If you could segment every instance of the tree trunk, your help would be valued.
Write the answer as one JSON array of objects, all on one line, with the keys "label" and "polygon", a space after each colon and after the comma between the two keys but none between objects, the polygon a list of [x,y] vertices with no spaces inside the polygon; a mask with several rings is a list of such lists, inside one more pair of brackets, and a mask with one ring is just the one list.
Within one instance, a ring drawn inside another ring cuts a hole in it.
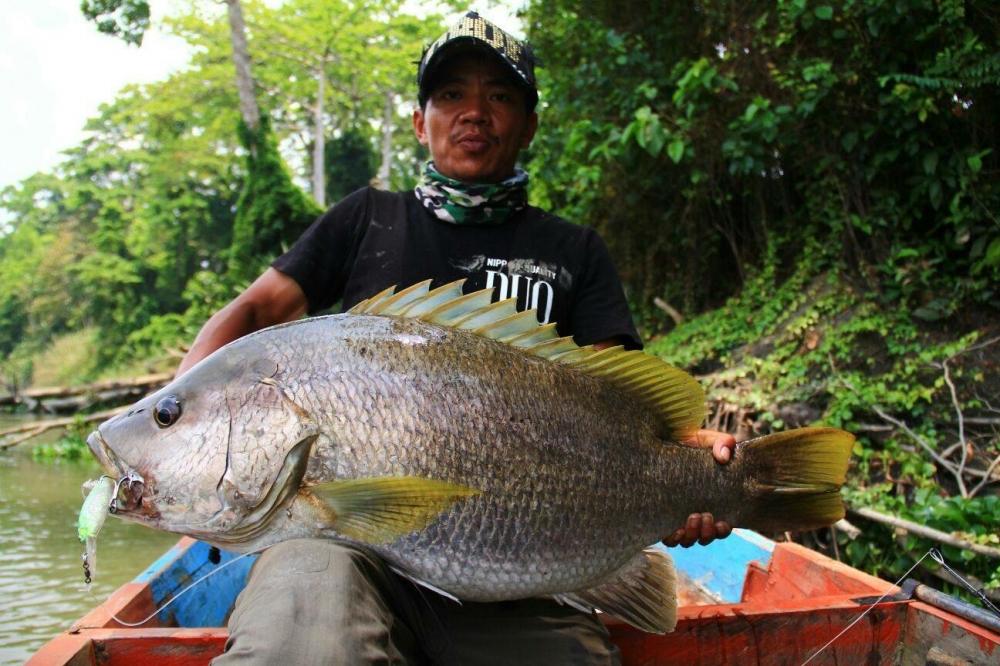
[{"label": "tree trunk", "polygon": [[236,80],[239,96],[240,109],[243,121],[252,132],[256,133],[260,125],[260,112],[256,100],[245,31],[245,25],[240,0],[226,0],[230,27],[230,33],[233,50],[233,58],[236,70]]},{"label": "tree trunk", "polygon": [[318,86],[317,97],[314,113],[314,138],[312,187],[314,199],[321,208],[326,208],[325,195],[325,153],[324,120],[323,112],[325,87],[325,76],[322,66],[317,71]]},{"label": "tree trunk", "polygon": [[392,142],[394,107],[394,94],[390,91],[386,91],[385,102],[382,123],[382,139],[381,162],[376,179],[375,187],[382,189],[389,189],[390,185],[390,178],[392,159]]}]

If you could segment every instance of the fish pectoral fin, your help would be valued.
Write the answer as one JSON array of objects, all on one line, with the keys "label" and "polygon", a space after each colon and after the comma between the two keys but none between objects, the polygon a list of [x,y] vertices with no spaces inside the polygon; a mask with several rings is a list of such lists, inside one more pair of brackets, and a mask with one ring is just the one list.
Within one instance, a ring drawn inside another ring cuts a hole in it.
[{"label": "fish pectoral fin", "polygon": [[444,511],[463,499],[478,494],[479,490],[443,481],[417,477],[382,477],[335,481],[315,486],[310,490],[328,505],[336,515],[332,527],[344,536],[368,544],[388,543],[403,535],[422,529]]},{"label": "fish pectoral fin", "polygon": [[553,596],[559,602],[580,609],[597,608],[643,631],[661,634],[673,631],[677,620],[676,575],[672,559],[662,550],[651,548],[640,552],[606,582],[586,590]]}]

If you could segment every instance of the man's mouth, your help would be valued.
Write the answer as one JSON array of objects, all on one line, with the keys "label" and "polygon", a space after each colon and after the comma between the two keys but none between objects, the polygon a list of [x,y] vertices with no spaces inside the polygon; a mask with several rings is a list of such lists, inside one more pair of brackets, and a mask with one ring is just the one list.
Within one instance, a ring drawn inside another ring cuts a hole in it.
[{"label": "man's mouth", "polygon": [[493,142],[489,137],[481,134],[467,134],[458,138],[457,143],[466,150],[470,152],[477,153],[486,151],[492,146]]}]

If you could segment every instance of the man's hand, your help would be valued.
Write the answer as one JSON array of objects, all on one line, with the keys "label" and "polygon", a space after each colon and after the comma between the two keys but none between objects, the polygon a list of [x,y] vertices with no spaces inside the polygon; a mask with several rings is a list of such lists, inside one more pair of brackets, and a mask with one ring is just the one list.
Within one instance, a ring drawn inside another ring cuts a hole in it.
[{"label": "man's hand", "polygon": [[[714,540],[727,537],[731,533],[732,527],[725,521],[715,521],[711,513],[694,513],[689,516],[685,525],[675,531],[669,536],[663,539],[663,543],[668,546],[680,545],[686,548],[692,546],[696,542],[702,545],[706,545]],[[692,438],[682,443],[693,446],[704,447],[711,447],[713,456],[718,463],[725,464],[731,460],[736,443],[733,436],[722,432],[706,430],[699,430]]]}]

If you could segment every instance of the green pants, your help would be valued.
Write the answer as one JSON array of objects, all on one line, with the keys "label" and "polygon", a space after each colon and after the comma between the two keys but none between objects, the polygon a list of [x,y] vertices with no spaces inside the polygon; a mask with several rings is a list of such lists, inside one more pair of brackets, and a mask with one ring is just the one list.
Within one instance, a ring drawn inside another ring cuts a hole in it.
[{"label": "green pants", "polygon": [[217,666],[343,664],[539,665],[620,663],[619,654],[598,618],[545,599],[489,603],[457,603],[416,586],[390,571],[375,555],[328,540],[297,540],[281,543],[265,551],[254,566],[247,585],[238,598],[229,621],[230,636],[225,653],[211,662]]}]

